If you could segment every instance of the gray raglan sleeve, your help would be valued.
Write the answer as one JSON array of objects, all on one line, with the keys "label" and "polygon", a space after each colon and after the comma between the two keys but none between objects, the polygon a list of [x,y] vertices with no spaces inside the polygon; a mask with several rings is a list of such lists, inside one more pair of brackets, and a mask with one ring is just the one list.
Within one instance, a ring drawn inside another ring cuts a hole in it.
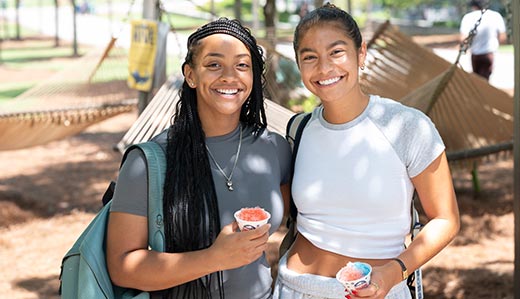
[{"label": "gray raglan sleeve", "polygon": [[411,116],[407,124],[409,134],[405,134],[404,138],[407,139],[404,144],[407,144],[407,150],[404,151],[404,159],[410,177],[415,177],[425,170],[436,158],[438,158],[445,149],[445,146],[439,133],[431,119],[419,110],[411,109]]},{"label": "gray raglan sleeve", "polygon": [[112,201],[111,212],[121,212],[147,217],[147,169],[144,154],[139,150],[132,150],[128,155],[120,170],[115,189],[114,195]]}]

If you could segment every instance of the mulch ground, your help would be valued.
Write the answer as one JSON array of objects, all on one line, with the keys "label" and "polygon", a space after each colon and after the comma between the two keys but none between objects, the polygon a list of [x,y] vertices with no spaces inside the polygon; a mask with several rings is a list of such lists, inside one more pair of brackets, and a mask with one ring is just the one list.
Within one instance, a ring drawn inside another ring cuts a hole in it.
[{"label": "mulch ground", "polygon": [[[0,152],[0,234],[0,294],[6,298],[23,299],[42,298],[57,299],[61,258],[101,206],[100,199],[109,181],[116,177],[121,155],[112,149],[136,119],[136,112],[123,114],[95,125],[78,135],[32,148]],[[461,231],[454,241],[440,254],[423,267],[425,298],[446,299],[479,298],[513,298],[514,235],[513,208],[513,159],[508,155],[482,163],[478,168],[482,192],[477,193],[473,190],[471,176],[467,170],[454,170],[453,174],[461,215]],[[7,80],[12,73],[7,76],[0,67],[0,80]],[[270,257],[276,256],[273,245],[268,253]]]}]

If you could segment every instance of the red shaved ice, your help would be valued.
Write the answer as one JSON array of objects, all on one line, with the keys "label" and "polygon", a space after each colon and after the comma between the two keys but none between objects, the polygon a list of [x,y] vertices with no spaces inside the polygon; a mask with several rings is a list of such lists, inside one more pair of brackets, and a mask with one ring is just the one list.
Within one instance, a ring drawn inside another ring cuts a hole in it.
[{"label": "red shaved ice", "polygon": [[243,220],[248,221],[260,221],[265,220],[268,216],[268,214],[262,208],[258,207],[253,207],[255,208],[242,208],[238,214],[238,217]]}]

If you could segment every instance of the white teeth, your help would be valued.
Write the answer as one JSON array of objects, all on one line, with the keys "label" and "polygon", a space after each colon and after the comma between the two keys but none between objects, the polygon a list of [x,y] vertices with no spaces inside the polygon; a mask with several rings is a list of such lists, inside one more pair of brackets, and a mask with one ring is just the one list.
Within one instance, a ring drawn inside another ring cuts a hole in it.
[{"label": "white teeth", "polygon": [[319,81],[317,82],[321,85],[329,85],[334,83],[340,80],[342,78],[340,77],[334,77],[336,78],[327,79],[327,80]]},{"label": "white teeth", "polygon": [[238,89],[217,89],[216,91],[223,94],[230,95],[238,93]]}]

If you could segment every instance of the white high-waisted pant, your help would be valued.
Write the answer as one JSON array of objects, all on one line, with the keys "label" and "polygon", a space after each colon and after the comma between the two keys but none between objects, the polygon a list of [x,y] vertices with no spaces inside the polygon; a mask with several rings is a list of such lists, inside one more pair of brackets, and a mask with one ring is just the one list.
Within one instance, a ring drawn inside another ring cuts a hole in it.
[{"label": "white high-waisted pant", "polygon": [[[285,254],[279,261],[278,275],[274,289],[273,299],[344,299],[346,294],[345,289],[335,278],[326,277],[312,274],[299,274],[287,268],[287,259]],[[406,280],[394,286],[384,299],[412,299],[410,292],[406,284]]]}]

